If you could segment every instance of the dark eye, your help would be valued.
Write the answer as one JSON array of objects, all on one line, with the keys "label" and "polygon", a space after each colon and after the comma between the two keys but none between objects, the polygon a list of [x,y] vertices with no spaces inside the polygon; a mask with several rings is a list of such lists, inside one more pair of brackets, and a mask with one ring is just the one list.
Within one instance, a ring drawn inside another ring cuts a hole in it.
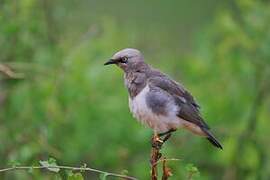
[{"label": "dark eye", "polygon": [[125,58],[124,56],[121,60],[122,63],[127,63],[128,59],[129,58],[125,56]]}]

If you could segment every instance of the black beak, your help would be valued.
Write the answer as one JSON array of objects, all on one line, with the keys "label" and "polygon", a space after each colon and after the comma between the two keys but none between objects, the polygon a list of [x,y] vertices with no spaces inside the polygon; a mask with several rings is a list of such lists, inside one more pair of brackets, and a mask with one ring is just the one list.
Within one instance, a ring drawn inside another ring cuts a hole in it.
[{"label": "black beak", "polygon": [[117,61],[113,59],[111,59],[105,63],[103,64],[106,65],[117,64]]}]

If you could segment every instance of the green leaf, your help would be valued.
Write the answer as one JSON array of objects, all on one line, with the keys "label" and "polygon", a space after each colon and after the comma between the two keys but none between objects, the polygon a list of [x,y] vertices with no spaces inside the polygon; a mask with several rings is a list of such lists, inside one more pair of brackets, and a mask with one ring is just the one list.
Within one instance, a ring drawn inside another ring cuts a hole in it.
[{"label": "green leaf", "polygon": [[14,161],[12,162],[11,163],[12,167],[20,166],[21,165],[20,162]]},{"label": "green leaf", "polygon": [[[87,164],[85,162],[81,167],[81,168],[85,168],[83,169],[87,168]],[[86,170],[80,170],[81,173],[85,171]]]},{"label": "green leaf", "polygon": [[68,180],[84,180],[84,179],[81,173],[74,173],[76,174],[71,173],[70,175],[69,173]]},{"label": "green leaf", "polygon": [[33,167],[32,167],[28,169],[28,172],[32,174],[33,172]]},{"label": "green leaf", "polygon": [[72,176],[74,174],[72,170],[65,170],[65,171],[67,175],[68,176]]},{"label": "green leaf", "polygon": [[121,174],[126,175],[128,174],[128,170],[125,169],[121,171]]},{"label": "green leaf", "polygon": [[187,177],[189,178],[186,178],[190,180],[193,179],[194,177],[198,177],[199,175],[199,171],[197,167],[196,167],[192,164],[187,164],[185,168],[187,172]]},{"label": "green leaf", "polygon": [[103,173],[105,174],[100,174],[100,180],[106,180],[108,175],[107,173]]},{"label": "green leaf", "polygon": [[194,173],[192,174],[199,172],[197,168],[198,167],[196,167],[192,164],[187,164],[186,166],[186,170],[189,172]]},{"label": "green leaf", "polygon": [[48,161],[50,165],[51,164],[56,164],[56,159],[55,159],[51,157],[50,157]]},{"label": "green leaf", "polygon": [[50,171],[58,173],[60,170],[60,168],[54,167],[49,167],[52,166],[57,166],[56,161],[52,161],[54,160],[49,159],[49,161],[39,161],[40,164],[44,167],[45,167]]}]

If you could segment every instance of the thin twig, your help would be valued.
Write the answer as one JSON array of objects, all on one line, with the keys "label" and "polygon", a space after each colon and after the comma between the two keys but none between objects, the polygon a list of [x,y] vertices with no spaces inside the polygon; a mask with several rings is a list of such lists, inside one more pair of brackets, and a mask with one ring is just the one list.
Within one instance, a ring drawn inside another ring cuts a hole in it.
[{"label": "thin twig", "polygon": [[38,169],[46,169],[53,168],[66,169],[74,171],[89,171],[98,173],[105,174],[108,176],[112,176],[121,178],[131,180],[137,180],[137,178],[129,176],[119,174],[108,172],[103,171],[96,169],[85,167],[80,167],[62,166],[57,165],[55,166],[16,166],[3,169],[0,169],[0,173],[3,172],[17,170],[21,170]]},{"label": "thin twig", "polygon": [[163,158],[159,160],[155,163],[158,164],[161,162],[167,161],[165,162],[170,161],[180,161],[180,159],[172,158],[167,158],[169,159],[165,158]]},{"label": "thin twig", "polygon": [[23,74],[17,73],[14,72],[11,68],[6,65],[2,64],[0,64],[0,73],[2,73],[9,78],[16,79],[22,79],[24,77]]},{"label": "thin twig", "polygon": [[170,168],[166,166],[166,162],[168,162],[166,160],[168,159],[164,158],[163,159],[163,166],[162,167],[163,171],[162,180],[168,180],[170,176],[171,178],[172,174],[172,173]]}]

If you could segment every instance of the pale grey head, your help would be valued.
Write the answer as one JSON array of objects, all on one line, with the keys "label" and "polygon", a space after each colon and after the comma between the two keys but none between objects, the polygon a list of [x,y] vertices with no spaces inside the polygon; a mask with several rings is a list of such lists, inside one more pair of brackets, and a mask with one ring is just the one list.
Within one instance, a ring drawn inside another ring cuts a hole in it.
[{"label": "pale grey head", "polygon": [[145,65],[144,60],[144,58],[142,54],[139,50],[131,48],[127,48],[122,50],[121,50],[114,54],[111,59],[104,64],[105,65],[115,64],[126,72],[128,71],[132,71],[141,67]]}]

